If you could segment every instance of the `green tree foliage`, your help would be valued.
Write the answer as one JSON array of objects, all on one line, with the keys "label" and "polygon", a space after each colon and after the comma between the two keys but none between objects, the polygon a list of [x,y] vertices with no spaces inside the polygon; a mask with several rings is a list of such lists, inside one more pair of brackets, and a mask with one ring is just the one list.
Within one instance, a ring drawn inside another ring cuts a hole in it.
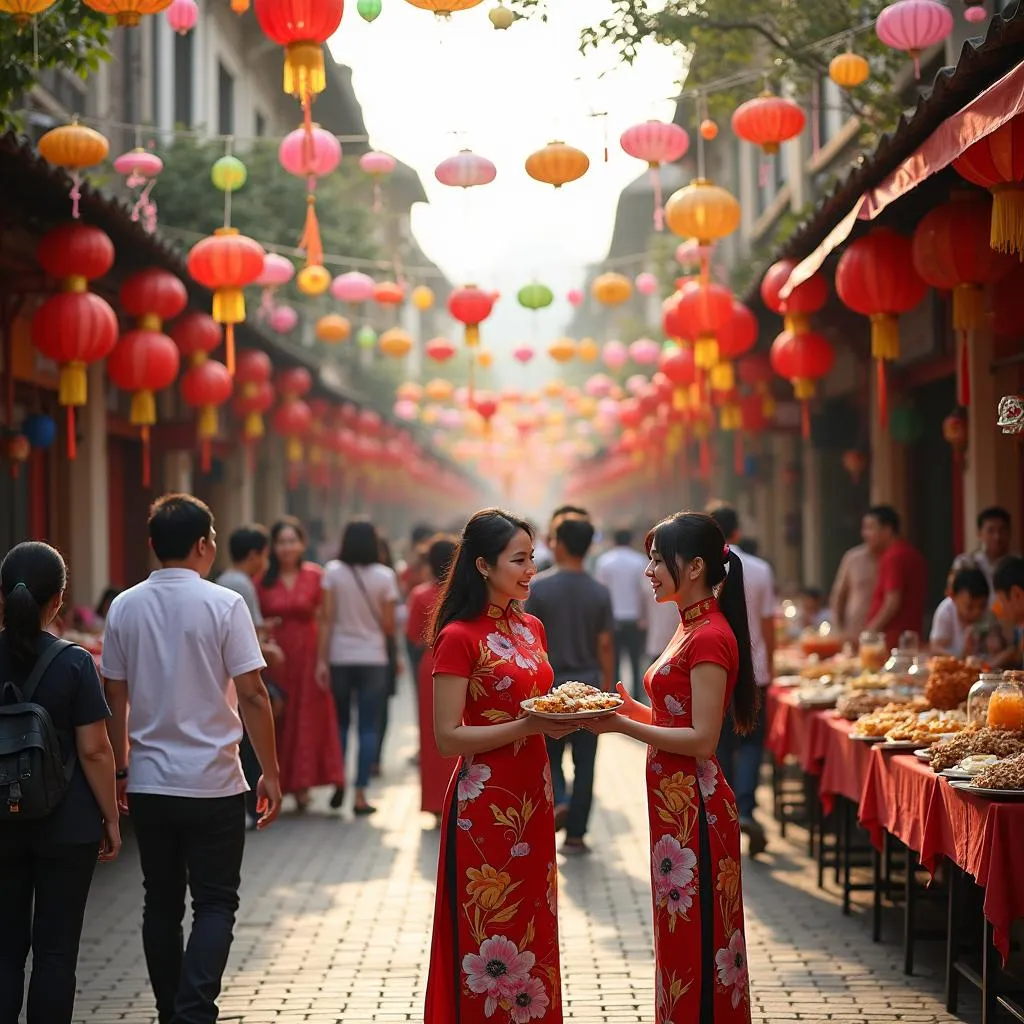
[{"label": "green tree foliage", "polygon": [[[783,81],[799,94],[808,95],[812,86],[827,74],[830,58],[845,47],[842,39],[826,50],[817,45],[824,39],[855,32],[854,49],[871,61],[872,78],[843,97],[850,112],[859,116],[868,130],[875,134],[893,126],[905,104],[891,89],[893,73],[906,62],[906,57],[883,46],[868,28],[887,0],[815,0],[809,3],[795,3],[790,0],[763,0],[754,6],[747,0],[605,0],[607,16],[582,32],[581,49],[585,52],[604,43],[614,46],[626,62],[633,62],[647,42],[681,45],[693,55],[684,85],[693,91],[709,85],[707,100],[711,116],[722,118],[761,90],[761,81],[751,81],[749,71],[763,65],[765,83],[779,86]],[[510,4],[523,16],[541,16],[549,0],[510,0]]]},{"label": "green tree foliage", "polygon": [[19,126],[17,112],[21,99],[37,82],[43,71],[61,68],[84,79],[97,70],[101,61],[109,59],[110,19],[87,8],[78,0],[61,0],[24,27],[19,27],[10,15],[0,14],[0,127]]},{"label": "green tree foliage", "polygon": [[[247,183],[231,197],[231,224],[260,242],[295,248],[301,236],[306,213],[306,182],[286,172],[277,161],[277,142],[267,141],[238,154],[248,169]],[[224,195],[211,184],[210,171],[215,161],[224,154],[223,144],[180,137],[169,148],[159,150],[165,165],[152,195],[158,206],[161,228],[206,235],[224,223]],[[379,258],[363,182],[349,161],[343,161],[341,167],[318,183],[316,205],[325,255],[333,254],[369,259]]]}]

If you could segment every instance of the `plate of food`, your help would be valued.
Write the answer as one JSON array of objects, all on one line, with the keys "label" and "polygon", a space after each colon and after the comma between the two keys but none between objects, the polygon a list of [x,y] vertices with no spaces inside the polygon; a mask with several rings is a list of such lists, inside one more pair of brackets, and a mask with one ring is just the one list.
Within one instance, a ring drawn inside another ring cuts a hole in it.
[{"label": "plate of food", "polygon": [[978,786],[976,779],[966,780],[958,780],[950,777],[949,785],[961,791],[970,793],[974,795],[998,800],[1011,801],[1019,801],[1024,800],[1024,789],[1008,789],[985,787]]},{"label": "plate of food", "polygon": [[624,700],[617,694],[607,692],[585,683],[570,681],[555,688],[548,694],[527,699],[521,702],[521,708],[528,713],[537,717],[566,721],[583,720],[600,717],[613,713],[624,704]]},{"label": "plate of food", "polygon": [[950,780],[950,785],[958,789],[989,798],[1008,800],[1024,800],[1024,754],[1019,754],[991,762],[977,758],[965,758],[958,767],[972,777],[967,781]]}]

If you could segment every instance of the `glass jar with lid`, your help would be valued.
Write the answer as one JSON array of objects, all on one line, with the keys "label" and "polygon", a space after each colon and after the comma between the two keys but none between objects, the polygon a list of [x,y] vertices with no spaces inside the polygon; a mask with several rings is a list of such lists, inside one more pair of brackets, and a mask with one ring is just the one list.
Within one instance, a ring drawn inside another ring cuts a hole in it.
[{"label": "glass jar with lid", "polygon": [[1018,732],[1024,731],[1024,690],[1018,677],[1023,674],[1016,672],[1005,672],[1002,676],[999,684],[989,699],[987,714],[988,727]]},{"label": "glass jar with lid", "polygon": [[1003,681],[1002,673],[998,672],[982,671],[978,678],[969,691],[967,712],[968,724],[975,724],[980,727],[988,726],[989,704],[992,696]]}]

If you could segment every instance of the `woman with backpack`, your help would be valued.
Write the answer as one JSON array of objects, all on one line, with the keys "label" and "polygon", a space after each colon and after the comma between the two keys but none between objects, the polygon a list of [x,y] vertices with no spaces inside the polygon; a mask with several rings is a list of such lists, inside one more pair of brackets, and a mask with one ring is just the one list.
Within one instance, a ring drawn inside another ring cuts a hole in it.
[{"label": "woman with backpack", "polygon": [[4,602],[0,639],[0,876],[3,880],[3,926],[0,930],[0,1024],[17,1024],[24,999],[25,966],[30,949],[34,957],[27,1006],[27,1024],[71,1024],[76,990],[76,966],[87,898],[96,862],[113,860],[121,849],[113,754],[105,727],[109,712],[92,656],[80,647],[61,640],[47,631],[63,604],[67,573],[62,556],[49,544],[28,541],[12,548],[0,566],[0,593]]}]

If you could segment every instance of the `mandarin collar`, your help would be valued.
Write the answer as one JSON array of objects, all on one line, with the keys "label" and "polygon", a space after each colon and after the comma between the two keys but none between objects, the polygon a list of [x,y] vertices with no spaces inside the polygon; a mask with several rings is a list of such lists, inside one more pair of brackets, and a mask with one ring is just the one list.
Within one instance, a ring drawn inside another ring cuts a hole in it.
[{"label": "mandarin collar", "polygon": [[485,614],[487,618],[494,620],[506,619],[519,616],[519,611],[517,607],[517,602],[511,600],[505,609],[491,602],[488,603]]},{"label": "mandarin collar", "polygon": [[718,601],[712,596],[682,609],[680,613],[682,623],[684,628],[692,626],[700,619],[705,617],[713,612],[718,610]]}]

